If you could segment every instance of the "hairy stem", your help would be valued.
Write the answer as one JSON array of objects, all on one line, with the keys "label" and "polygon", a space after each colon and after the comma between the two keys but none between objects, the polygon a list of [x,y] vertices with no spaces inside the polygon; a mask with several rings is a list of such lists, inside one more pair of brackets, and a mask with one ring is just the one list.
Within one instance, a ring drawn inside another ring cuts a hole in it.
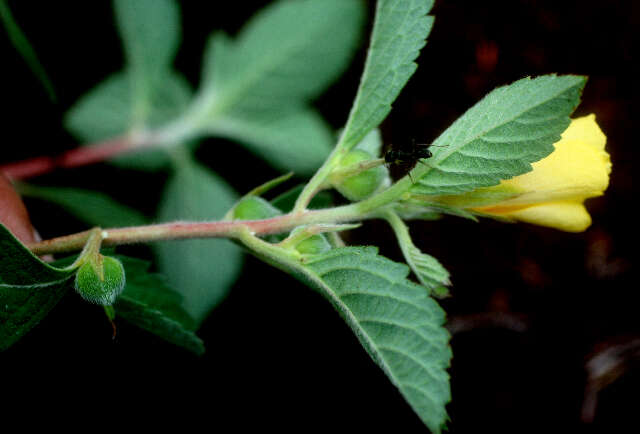
[{"label": "hairy stem", "polygon": [[[203,222],[176,222],[134,227],[108,229],[102,230],[102,246],[111,246],[155,241],[199,238],[210,238],[219,237],[236,238],[239,230],[248,229],[252,235],[264,235],[285,232],[301,225],[324,223],[335,223],[366,219],[374,217],[360,213],[353,205],[335,208],[307,211],[300,213],[292,213],[268,219],[258,220],[246,220]],[[82,232],[26,245],[35,255],[76,251],[82,249],[87,241],[90,231]]]}]

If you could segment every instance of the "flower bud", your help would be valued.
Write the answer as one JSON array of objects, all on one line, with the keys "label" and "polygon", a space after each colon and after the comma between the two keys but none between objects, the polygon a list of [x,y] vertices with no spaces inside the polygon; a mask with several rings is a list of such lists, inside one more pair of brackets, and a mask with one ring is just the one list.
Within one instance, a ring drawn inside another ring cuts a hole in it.
[{"label": "flower bud", "polygon": [[84,263],[78,270],[75,277],[75,290],[86,300],[93,303],[103,305],[111,305],[122,292],[125,286],[125,271],[120,261],[112,257],[104,256],[98,253],[97,257],[91,259]]},{"label": "flower bud", "polygon": [[331,245],[323,234],[315,234],[297,244],[295,248],[299,253],[304,254],[319,254],[327,252],[331,249]]},{"label": "flower bud", "polygon": [[262,198],[257,196],[250,196],[243,199],[234,207],[233,214],[233,218],[237,220],[255,220],[271,218],[282,214],[281,211]]},{"label": "flower bud", "polygon": [[[359,173],[340,180],[333,184],[334,188],[340,192],[343,196],[352,201],[357,201],[365,199],[375,192],[380,186],[384,180],[386,170],[382,165]],[[372,155],[366,151],[359,149],[355,149],[346,154],[340,163],[338,169],[342,169],[358,163],[372,159]]]},{"label": "flower bud", "polygon": [[290,239],[300,238],[306,236],[304,239],[294,244],[294,248],[298,253],[305,254],[320,254],[328,251],[331,249],[331,245],[324,234],[309,234],[307,226],[302,226],[294,229],[289,236]]}]

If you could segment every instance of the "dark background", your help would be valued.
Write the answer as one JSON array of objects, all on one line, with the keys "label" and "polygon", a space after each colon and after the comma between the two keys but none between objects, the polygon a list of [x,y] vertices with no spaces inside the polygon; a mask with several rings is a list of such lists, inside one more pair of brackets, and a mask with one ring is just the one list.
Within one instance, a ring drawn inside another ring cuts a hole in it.
[{"label": "dark background", "polygon": [[[452,297],[442,301],[453,337],[451,432],[638,432],[639,343],[638,292],[633,270],[636,226],[631,175],[637,155],[631,127],[631,104],[636,92],[632,76],[632,33],[639,22],[631,1],[436,1],[434,28],[418,62],[420,66],[382,126],[385,143],[432,140],[492,88],[526,76],[557,72],[590,76],[577,116],[594,113],[607,138],[614,169],[606,196],[587,201],[594,223],[584,234],[570,234],[523,224],[509,225],[484,220],[479,224],[451,217],[435,222],[410,223],[416,245],[438,258],[452,272]],[[71,293],[43,322],[6,353],[0,354],[0,397],[4,417],[23,409],[38,417],[87,416],[99,424],[154,427],[180,421],[187,433],[197,426],[224,432],[272,428],[282,432],[304,432],[312,428],[331,431],[422,432],[426,429],[327,302],[291,278],[249,257],[244,273],[222,305],[215,310],[199,332],[208,349],[200,359],[120,321],[116,340],[100,308],[88,305]],[[10,2],[16,19],[29,38],[56,89],[58,100],[53,104],[5,36],[1,36],[4,117],[1,162],[58,153],[76,146],[62,127],[62,116],[78,97],[123,64],[109,2]],[[184,37],[175,66],[196,86],[204,43],[209,32],[220,27],[233,34],[265,2],[182,2]],[[153,216],[167,174],[141,174],[101,164],[57,173],[33,180],[38,183],[99,189]],[[202,146],[198,154],[203,162],[226,177],[239,193],[279,174],[236,145],[218,140],[215,146]],[[366,37],[349,71],[315,104],[333,127],[339,128],[346,119],[365,57]],[[86,229],[82,223],[41,202],[27,201],[35,226],[45,238]],[[369,222],[349,236],[349,243],[380,245],[382,255],[402,261],[391,232],[383,223]],[[589,366],[595,356],[614,363],[595,376]],[[586,390],[600,390],[594,412],[584,405]],[[148,247],[123,248],[122,253],[149,257]]]}]

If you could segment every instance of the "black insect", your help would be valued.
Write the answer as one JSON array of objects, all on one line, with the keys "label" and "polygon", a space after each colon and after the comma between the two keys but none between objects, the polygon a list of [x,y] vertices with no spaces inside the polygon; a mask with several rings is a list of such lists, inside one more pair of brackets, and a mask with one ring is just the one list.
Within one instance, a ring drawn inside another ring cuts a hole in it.
[{"label": "black insect", "polygon": [[[403,176],[407,174],[411,177],[410,172],[416,165],[418,162],[428,166],[422,159],[427,159],[433,156],[430,148],[433,144],[418,144],[412,143],[411,145],[399,146],[391,146],[384,154],[385,163],[391,168],[396,168],[399,175]],[[412,177],[412,182],[415,182]]]}]

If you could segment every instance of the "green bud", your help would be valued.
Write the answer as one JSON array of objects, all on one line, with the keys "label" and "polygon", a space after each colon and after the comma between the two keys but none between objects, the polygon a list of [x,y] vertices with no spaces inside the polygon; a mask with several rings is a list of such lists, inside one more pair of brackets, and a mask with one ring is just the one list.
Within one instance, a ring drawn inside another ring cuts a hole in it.
[{"label": "green bud", "polygon": [[[383,166],[379,166],[346,178],[334,183],[335,189],[348,199],[352,201],[357,201],[365,199],[375,192],[380,186],[385,178],[386,170]],[[339,169],[345,168],[358,163],[372,159],[373,157],[369,152],[359,149],[355,149],[346,154],[340,163]]]},{"label": "green bud", "polygon": [[75,277],[75,290],[86,300],[93,303],[103,305],[111,305],[122,292],[125,286],[125,271],[120,261],[114,258],[98,254],[95,259],[91,259],[84,263],[78,270]]},{"label": "green bud", "polygon": [[233,218],[237,220],[255,220],[271,218],[282,214],[280,210],[275,207],[270,203],[262,198],[257,196],[250,196],[243,199],[234,207],[233,214]]},{"label": "green bud", "polygon": [[323,234],[315,234],[297,244],[295,248],[299,253],[304,254],[320,254],[328,251],[331,249],[331,245]]},{"label": "green bud", "polygon": [[[296,251],[302,254],[321,254],[331,249],[331,246],[324,234],[313,234],[299,242],[294,247]],[[294,237],[299,236],[300,233],[307,230],[305,226],[295,228],[291,233],[289,237]]]}]

